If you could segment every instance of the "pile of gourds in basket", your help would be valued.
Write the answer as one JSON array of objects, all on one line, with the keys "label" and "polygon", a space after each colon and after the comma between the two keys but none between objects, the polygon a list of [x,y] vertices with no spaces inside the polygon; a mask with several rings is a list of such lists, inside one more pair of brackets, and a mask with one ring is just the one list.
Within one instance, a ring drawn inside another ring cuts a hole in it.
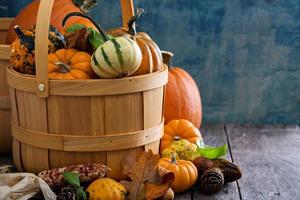
[{"label": "pile of gourds in basket", "polygon": [[[143,138],[138,141],[143,149],[133,146],[139,150],[127,151],[117,162],[119,167],[111,167],[109,163],[75,163],[65,166],[49,167],[49,169],[38,170],[37,176],[39,180],[44,181],[55,194],[58,200],[92,199],[127,199],[131,200],[150,199],[174,199],[175,194],[184,192],[194,187],[208,194],[220,191],[226,183],[238,180],[241,176],[241,172],[237,166],[223,158],[227,151],[227,146],[213,147],[205,145],[199,129],[201,124],[202,116],[201,100],[197,86],[191,76],[181,68],[170,66],[171,53],[162,51],[150,36],[144,32],[137,32],[135,24],[143,13],[144,9],[137,9],[137,13],[129,18],[125,26],[105,31],[84,12],[73,12],[66,8],[59,21],[49,26],[47,46],[48,55],[47,60],[47,75],[50,80],[61,80],[76,81],[81,80],[81,84],[89,80],[127,80],[131,81],[130,77],[141,77],[168,70],[168,82],[165,87],[159,109],[158,132],[158,144],[154,139],[150,145]],[[11,70],[15,73],[31,77],[39,74],[36,64],[36,34],[41,30],[34,26],[26,26],[26,22],[22,24],[14,24],[13,28],[17,37],[11,40]],[[28,141],[24,137],[20,137],[20,131],[27,134],[47,136],[44,132],[40,133],[27,130],[23,128],[17,133],[12,133],[17,142],[23,140],[26,145],[36,146]],[[142,132],[131,132],[139,136],[144,134],[147,141],[151,136],[151,127],[146,127],[147,122],[144,114],[144,124]],[[73,4],[71,0],[66,2],[58,8],[56,4],[62,3],[57,0],[54,3],[54,9],[61,9],[68,4]],[[43,198],[43,190],[33,192],[31,198]],[[53,145],[48,149],[69,151],[66,147],[61,148]],[[38,92],[44,92],[47,85],[38,84]],[[108,150],[122,150],[122,147],[109,147]],[[83,151],[77,144],[70,151],[74,150]],[[101,151],[101,147],[96,146],[90,151]],[[119,170],[117,177],[110,174],[115,170]],[[34,1],[31,6],[38,7],[38,2]],[[160,122],[165,123],[160,129]],[[120,142],[112,138],[111,144],[115,141]],[[106,158],[111,154],[106,154]]]}]

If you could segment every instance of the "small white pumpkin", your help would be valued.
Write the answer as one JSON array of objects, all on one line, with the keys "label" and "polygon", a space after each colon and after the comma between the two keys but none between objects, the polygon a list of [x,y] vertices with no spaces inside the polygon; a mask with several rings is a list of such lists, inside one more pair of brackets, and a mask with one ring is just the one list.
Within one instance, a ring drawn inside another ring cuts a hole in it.
[{"label": "small white pumpkin", "polygon": [[140,49],[137,43],[133,40],[127,37],[119,37],[113,38],[108,40],[102,45],[98,47],[94,53],[91,58],[91,64],[94,71],[99,77],[104,78],[114,78],[118,77],[129,76],[133,74],[139,67],[141,63],[142,59],[142,54]]}]

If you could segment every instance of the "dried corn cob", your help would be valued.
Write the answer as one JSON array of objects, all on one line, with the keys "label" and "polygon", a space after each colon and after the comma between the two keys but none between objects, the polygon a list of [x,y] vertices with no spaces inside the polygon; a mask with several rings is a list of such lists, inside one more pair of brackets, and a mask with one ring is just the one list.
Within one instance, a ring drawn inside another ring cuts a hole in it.
[{"label": "dried corn cob", "polygon": [[70,172],[76,173],[79,175],[81,183],[82,182],[86,182],[96,180],[96,179],[104,177],[110,169],[110,168],[105,165],[99,164],[81,164],[77,165],[72,165],[60,168],[55,168],[50,170],[46,170],[39,173],[38,177],[42,178],[50,187],[51,188],[55,188],[60,187],[64,184],[63,177],[63,173],[67,171]]}]

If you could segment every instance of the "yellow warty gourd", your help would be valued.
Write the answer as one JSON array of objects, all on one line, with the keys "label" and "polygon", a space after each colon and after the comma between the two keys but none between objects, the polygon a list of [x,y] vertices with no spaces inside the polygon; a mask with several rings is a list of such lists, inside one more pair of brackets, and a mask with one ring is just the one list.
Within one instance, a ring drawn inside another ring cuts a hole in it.
[{"label": "yellow warty gourd", "polygon": [[86,191],[89,193],[89,200],[125,200],[126,198],[126,191],[125,187],[121,184],[112,179],[108,178],[102,178],[100,179],[99,179],[90,184]]}]

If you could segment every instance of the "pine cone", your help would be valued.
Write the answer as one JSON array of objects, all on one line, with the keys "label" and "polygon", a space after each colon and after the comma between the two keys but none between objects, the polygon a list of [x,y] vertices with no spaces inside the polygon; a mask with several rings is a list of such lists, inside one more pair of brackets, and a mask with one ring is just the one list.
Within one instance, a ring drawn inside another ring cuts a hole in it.
[{"label": "pine cone", "polygon": [[213,166],[217,168],[221,169],[221,170],[224,175],[224,179],[225,183],[230,182],[236,181],[237,180],[241,178],[242,174],[238,166],[231,162],[225,159],[221,158],[219,159],[213,160]]},{"label": "pine cone", "polygon": [[223,188],[224,184],[224,176],[221,170],[217,168],[213,168],[205,171],[203,175],[201,176],[200,183],[201,190],[205,193],[210,194],[220,191]]},{"label": "pine cone", "polygon": [[59,200],[76,200],[76,191],[71,187],[65,187],[65,189],[64,187],[58,195],[56,199]]}]

